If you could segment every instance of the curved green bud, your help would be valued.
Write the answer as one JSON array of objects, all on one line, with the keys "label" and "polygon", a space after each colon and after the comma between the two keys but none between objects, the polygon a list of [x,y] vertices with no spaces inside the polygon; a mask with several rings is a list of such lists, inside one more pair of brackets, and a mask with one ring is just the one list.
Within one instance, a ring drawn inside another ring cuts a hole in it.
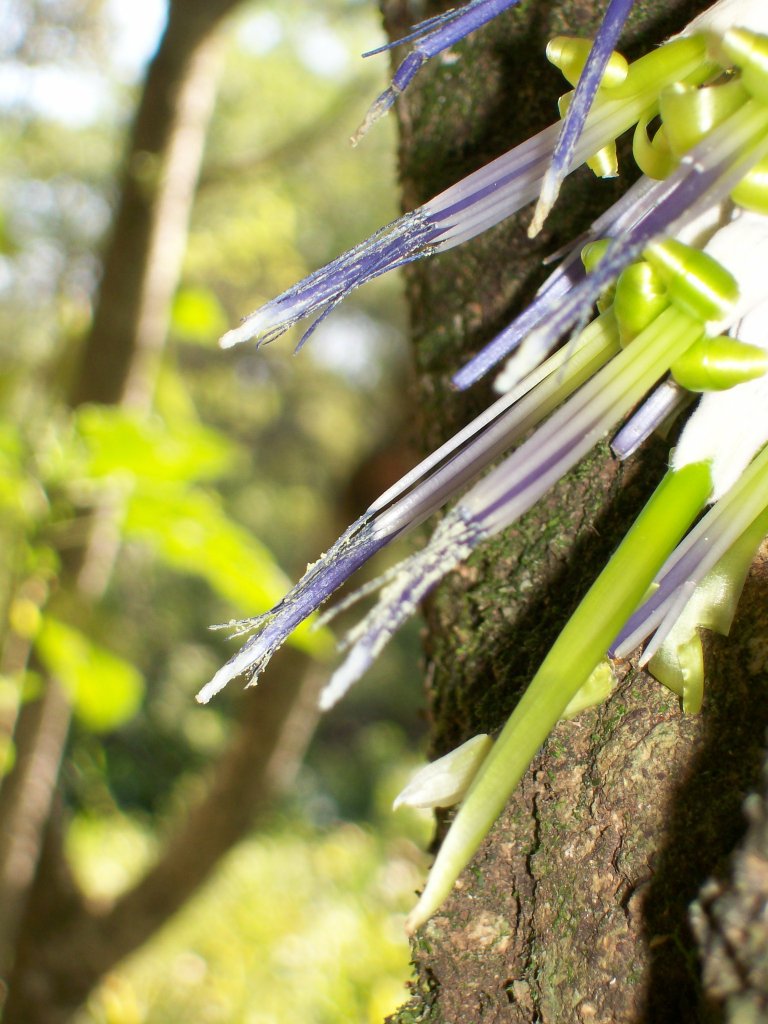
[{"label": "curved green bud", "polygon": [[731,199],[742,208],[764,215],[768,215],[768,156],[753,166],[738,185],[730,193]]},{"label": "curved green bud", "polygon": [[487,756],[493,744],[491,737],[486,734],[480,734],[470,739],[445,755],[426,765],[415,773],[393,802],[393,811],[402,806],[421,808],[439,807],[443,808],[453,806],[461,800],[481,765]]},{"label": "curved green bud", "polygon": [[676,382],[687,389],[696,392],[725,390],[762,376],[768,371],[768,352],[758,346],[745,343],[725,335],[712,338],[703,337],[692,345],[671,367],[671,373]]},{"label": "curved green bud", "polygon": [[[599,239],[584,246],[580,254],[582,262],[588,274],[595,269],[605,254],[611,242],[611,239]],[[612,306],[613,300],[614,288],[612,284],[605,288],[596,302],[597,309],[600,313],[604,313]]]},{"label": "curved green bud", "polygon": [[642,172],[650,177],[660,180],[667,177],[677,164],[677,158],[672,152],[668,141],[664,124],[658,131],[651,140],[648,135],[648,126],[654,115],[652,114],[638,120],[633,137],[632,147],[634,160]]},{"label": "curved green bud", "polygon": [[580,255],[583,265],[587,273],[591,273],[597,266],[605,254],[611,242],[611,239],[599,239],[583,246]]},{"label": "curved green bud", "polygon": [[720,263],[707,253],[674,239],[665,239],[648,246],[643,255],[659,274],[666,285],[670,300],[679,308],[702,321],[721,320],[731,312],[738,298],[739,292],[736,280]]},{"label": "curved green bud", "polygon": [[726,32],[722,41],[722,48],[727,55],[741,71],[741,80],[745,88],[758,100],[768,103],[768,37],[760,35],[743,28],[733,28]]},{"label": "curved green bud", "polygon": [[[601,178],[618,176],[618,157],[615,141],[610,141],[585,161],[590,170],[597,176]],[[561,118],[565,118],[574,94],[572,91],[559,97],[558,102],[558,108]]]},{"label": "curved green bud", "polygon": [[610,142],[592,155],[585,162],[588,167],[597,177],[604,178],[617,177],[619,172],[618,169],[618,156],[615,142]]},{"label": "curved green bud", "polygon": [[[546,50],[546,58],[560,70],[568,82],[575,86],[584,68],[593,44],[591,40],[568,36],[556,36],[548,44]],[[600,87],[610,89],[620,85],[628,77],[629,65],[625,58],[614,51],[609,59],[600,83]]]},{"label": "curved green bud", "polygon": [[670,300],[662,278],[649,263],[644,261],[628,265],[618,277],[615,287],[613,309],[618,324],[621,346],[625,347],[653,321],[669,304]]},{"label": "curved green bud", "polygon": [[610,661],[606,659],[598,664],[586,681],[571,699],[560,717],[564,720],[569,720],[585,710],[607,700],[617,683],[617,678]]},{"label": "curved green bud", "polygon": [[749,99],[749,94],[739,78],[735,78],[721,84],[697,88],[686,83],[677,83],[664,89],[660,95],[659,110],[664,126],[664,138],[672,155],[678,158],[703,139],[710,131],[738,109]]}]

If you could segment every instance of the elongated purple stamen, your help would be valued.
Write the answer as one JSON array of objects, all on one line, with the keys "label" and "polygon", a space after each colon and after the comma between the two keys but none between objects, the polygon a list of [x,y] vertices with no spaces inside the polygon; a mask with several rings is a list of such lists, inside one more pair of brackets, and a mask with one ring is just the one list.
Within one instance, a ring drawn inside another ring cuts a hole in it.
[{"label": "elongated purple stamen", "polygon": [[566,394],[592,375],[618,349],[618,339],[598,328],[572,355],[567,366],[567,383],[561,375],[563,360],[559,354],[508,395],[504,396],[380,497],[369,508],[271,611],[252,619],[227,624],[235,635],[259,631],[229,660],[201,692],[198,699],[205,702],[237,675],[257,676],[291,632],[380,549],[415,528],[471,482],[518,438],[543,418]]},{"label": "elongated purple stamen", "polygon": [[364,53],[363,57],[373,56],[414,40],[438,34],[434,31],[438,29],[442,31],[459,21],[462,30],[457,34],[455,28],[452,33],[441,36],[444,45],[428,54],[432,57],[509,8],[516,5],[521,0],[473,0],[459,8],[455,8],[418,23],[409,34]]},{"label": "elongated purple stamen", "polygon": [[531,302],[515,320],[488,344],[469,362],[453,375],[452,383],[458,390],[464,390],[473,384],[517,348],[530,331],[543,320],[558,301],[568,294],[575,284],[585,276],[585,272],[580,261],[571,261],[566,269],[560,269],[550,276]]},{"label": "elongated purple stamen", "polygon": [[[741,487],[737,487],[714,505],[678,547],[662,568],[655,580],[656,589],[626,623],[609,650],[611,657],[625,658],[655,631],[664,627],[663,631],[656,639],[656,646],[661,643],[697,585],[727,552],[732,545],[761,513],[768,503],[768,479],[765,475],[765,457],[761,457],[752,464],[742,477]],[[759,477],[763,484],[744,497],[742,492]]]},{"label": "elongated purple stamen", "polygon": [[638,258],[651,240],[663,234],[675,235],[707,209],[725,198],[750,168],[768,153],[768,135],[765,122],[756,130],[753,110],[748,104],[715,129],[684,158],[676,171],[649,191],[644,204],[638,204],[637,219],[624,233],[615,237],[597,267],[571,290],[561,303],[552,310],[552,314],[530,334],[514,358],[520,377],[540,361],[569,329],[579,325],[600,295],[629,263]]},{"label": "elongated purple stamen", "polygon": [[[488,533],[495,533],[523,514],[595,444],[648,389],[643,379],[633,378],[633,372],[646,358],[643,345],[629,347],[607,365],[564,405],[527,441],[507,460],[485,477],[461,502],[481,522]],[[666,324],[673,318],[663,313],[657,318],[654,329],[655,346],[665,339]],[[698,326],[692,323],[686,327],[687,345],[695,341]]]},{"label": "elongated purple stamen", "polygon": [[349,655],[333,677],[322,697],[322,707],[329,707],[365,672],[379,652],[428,592],[481,542],[517,520],[604,435],[666,369],[671,361],[700,335],[702,324],[683,313],[668,309],[646,330],[644,341],[621,352],[553,414],[533,436],[469,491],[444,520],[425,549],[402,564],[401,571],[388,579],[378,603],[349,635]]},{"label": "elongated purple stamen", "polygon": [[363,564],[393,538],[383,535],[375,536],[368,517],[364,515],[343,534],[321,560],[307,570],[304,576],[272,610],[254,619],[231,623],[235,635],[251,630],[257,631],[232,658],[227,661],[197,695],[198,702],[206,703],[231,680],[244,673],[251,680],[261,673],[274,653],[284,642],[294,629],[310,615]]},{"label": "elongated purple stamen", "polygon": [[[263,306],[221,339],[225,348],[255,337],[271,341],[300,319],[338,301],[360,285],[390,270],[429,254],[456,246],[498,223],[536,197],[554,145],[558,127],[553,125],[446,190],[429,202],[377,232],[373,236]],[[636,120],[638,103],[653,101],[653,91],[648,89],[628,105],[621,98],[601,101],[577,145],[575,161],[584,161],[598,147],[630,126]],[[701,43],[681,45],[677,62],[668,71],[669,82],[695,73],[701,62]]]},{"label": "elongated purple stamen", "polygon": [[607,65],[635,0],[611,0],[593,43],[586,64],[577,84],[573,98],[565,116],[549,167],[543,181],[540,195],[529,230],[529,236],[533,237],[540,231],[547,216],[557,199],[563,182],[570,170],[575,149]]},{"label": "elongated purple stamen", "polygon": [[680,411],[691,399],[691,395],[670,378],[657,387],[648,398],[615,436],[611,443],[611,448],[615,456],[622,461],[630,457],[649,436],[674,414]]},{"label": "elongated purple stamen", "polygon": [[586,276],[580,257],[580,250],[586,243],[608,235],[617,237],[638,219],[638,212],[647,201],[649,195],[658,184],[644,176],[608,210],[597,219],[587,233],[566,250],[570,254],[542,285],[531,304],[506,328],[466,363],[452,378],[452,384],[460,390],[465,390],[513,352],[533,328],[549,315],[553,305]]},{"label": "elongated purple stamen", "polygon": [[[220,341],[224,348],[258,336],[260,344],[266,344],[276,339],[291,326],[312,312],[328,307],[328,312],[354,289],[392,269],[402,266],[432,251],[432,246],[442,233],[438,227],[425,218],[420,208],[385,227],[329,264],[312,273],[292,287],[245,318],[238,327],[226,333]],[[299,343],[300,347],[314,328],[310,328]]]},{"label": "elongated purple stamen", "polygon": [[421,601],[446,574],[467,558],[483,537],[481,526],[465,519],[460,507],[451,511],[438,527],[428,546],[400,565],[400,571],[391,574],[378,603],[348,635],[344,647],[350,649],[348,656],[334,674],[321,695],[320,706],[325,710],[333,706],[368,669],[376,659],[388,641],[415,612]]},{"label": "elongated purple stamen", "polygon": [[520,0],[473,0],[462,7],[426,20],[417,26],[409,35],[363,54],[367,57],[383,52],[403,43],[419,40],[417,45],[399,65],[392,79],[391,85],[378,96],[369,109],[363,123],[351,140],[356,144],[374,123],[390,109],[399,95],[403,93],[421,68],[428,60],[447,49],[476,29],[492,20],[505,10],[517,4]]}]

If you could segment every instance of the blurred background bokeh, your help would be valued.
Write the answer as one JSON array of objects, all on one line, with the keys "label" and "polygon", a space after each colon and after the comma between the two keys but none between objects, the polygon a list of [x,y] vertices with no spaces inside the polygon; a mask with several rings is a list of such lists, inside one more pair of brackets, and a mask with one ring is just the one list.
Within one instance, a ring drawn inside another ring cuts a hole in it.
[{"label": "blurred background bokeh", "polygon": [[0,689],[0,969],[8,1023],[51,1024],[74,1017],[78,1024],[302,1024],[380,1021],[404,999],[409,957],[401,923],[423,873],[428,821],[388,807],[419,755],[422,722],[417,625],[399,637],[364,683],[335,711],[318,722],[313,700],[336,655],[329,630],[301,630],[252,692],[235,685],[205,708],[193,696],[236,646],[209,625],[263,612],[414,457],[408,394],[409,360],[399,282],[391,277],[362,290],[328,318],[296,357],[296,331],[268,348],[218,349],[217,337],[247,313],[397,214],[394,125],[386,119],[354,150],[347,141],[389,73],[386,54],[362,62],[359,54],[384,42],[375,3],[365,0],[5,0],[0,5],[0,348],[0,599],[3,613]]}]

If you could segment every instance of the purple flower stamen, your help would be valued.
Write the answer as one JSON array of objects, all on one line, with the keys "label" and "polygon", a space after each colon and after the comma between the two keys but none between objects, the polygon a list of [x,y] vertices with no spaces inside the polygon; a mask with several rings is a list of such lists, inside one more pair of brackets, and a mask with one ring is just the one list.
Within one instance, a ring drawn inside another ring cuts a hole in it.
[{"label": "purple flower stamen", "polygon": [[611,443],[611,448],[615,456],[622,461],[630,457],[651,434],[674,415],[680,412],[691,400],[692,395],[670,378],[656,388],[647,399],[616,435]]},{"label": "purple flower stamen", "polygon": [[557,140],[550,165],[545,175],[540,195],[529,230],[529,236],[534,237],[541,229],[545,220],[557,199],[561,186],[571,167],[575,149],[607,65],[635,0],[611,0],[595,38],[585,66],[577,84],[572,101],[568,109]]},{"label": "purple flower stamen", "polygon": [[391,108],[398,96],[404,92],[421,68],[429,59],[444,51],[476,29],[492,20],[505,10],[517,4],[520,0],[473,0],[462,7],[426,20],[418,25],[409,35],[363,54],[367,57],[389,50],[403,43],[419,40],[417,45],[399,65],[392,79],[391,85],[378,96],[371,106],[361,126],[352,138],[353,144],[357,143],[375,122]]},{"label": "purple flower stamen", "polygon": [[[707,210],[725,198],[750,168],[768,153],[768,138],[764,124],[756,135],[749,108],[745,107],[718,126],[683,159],[675,172],[649,189],[644,202],[635,204],[636,219],[623,233],[615,235],[608,249],[594,271],[577,284],[546,320],[529,335],[513,359],[520,377],[539,362],[569,329],[581,327],[581,322],[602,293],[628,264],[640,256],[644,248],[655,238],[664,234],[675,235]],[[631,209],[621,220],[629,221]]]}]

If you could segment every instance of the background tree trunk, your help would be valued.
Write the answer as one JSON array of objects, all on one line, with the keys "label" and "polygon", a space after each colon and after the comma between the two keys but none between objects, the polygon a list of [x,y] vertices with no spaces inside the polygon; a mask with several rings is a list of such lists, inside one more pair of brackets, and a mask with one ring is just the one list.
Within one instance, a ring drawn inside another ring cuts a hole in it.
[{"label": "background tree trunk", "polygon": [[[731,637],[709,642],[707,698],[702,716],[683,717],[673,696],[628,662],[617,692],[606,704],[558,727],[440,913],[417,936],[412,947],[417,973],[412,1001],[393,1020],[532,1023],[701,1021],[721,1019],[721,1004],[704,990],[688,916],[689,905],[706,879],[719,872],[745,826],[740,804],[759,779],[768,709],[766,682],[766,562],[756,562]],[[547,650],[661,476],[669,445],[651,442],[631,462],[619,466],[604,447],[592,454],[515,527],[487,543],[431,597],[427,607],[426,672],[434,757],[479,731],[498,731]],[[551,4],[523,3],[456,47],[458,60],[433,60],[399,103],[403,204],[410,209],[552,121],[563,82],[543,58],[546,41],[556,33],[590,34],[605,5],[565,0]],[[411,267],[407,275],[425,446],[432,448],[489,401],[483,384],[467,397],[450,391],[449,374],[512,318],[544,276],[540,258],[572,239],[626,187],[627,179],[599,182],[584,168],[571,177],[541,237],[531,244],[525,234],[529,210],[471,243]],[[706,4],[689,0],[671,3],[638,2],[621,47],[626,56],[635,57],[680,28]],[[387,0],[382,4],[390,38],[403,36],[414,20],[408,0]],[[452,5],[428,2],[418,16],[432,16]]]},{"label": "background tree trunk", "polygon": [[[19,757],[0,790],[0,973],[8,988],[2,1014],[3,1024],[64,1024],[108,969],[143,943],[187,901],[226,852],[251,829],[258,815],[293,781],[318,718],[317,702],[320,680],[302,656],[286,650],[276,662],[271,685],[243,696],[243,716],[227,750],[212,770],[207,791],[178,827],[146,876],[111,906],[90,904],[70,872],[64,849],[58,778],[71,718],[70,704],[55,680],[49,678],[39,699],[23,704],[14,733]],[[170,5],[168,26],[148,72],[127,150],[119,199],[92,325],[72,389],[72,403],[99,402],[144,410],[150,406],[187,235],[187,229],[215,92],[218,65],[215,29],[240,0],[178,0]],[[70,557],[59,581],[58,603],[76,607],[86,617],[108,583],[119,542],[109,510],[89,521],[88,539]]]}]

